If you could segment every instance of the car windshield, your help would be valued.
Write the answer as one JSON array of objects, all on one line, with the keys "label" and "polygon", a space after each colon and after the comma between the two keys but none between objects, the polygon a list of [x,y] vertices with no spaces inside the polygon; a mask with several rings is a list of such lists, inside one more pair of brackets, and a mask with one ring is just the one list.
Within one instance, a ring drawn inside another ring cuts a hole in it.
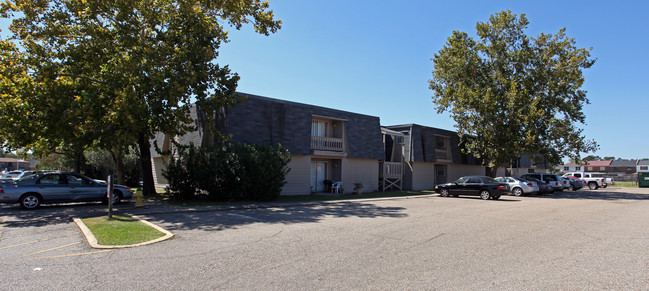
[{"label": "car windshield", "polygon": [[469,177],[462,177],[460,178],[455,182],[461,184],[466,183],[467,183],[467,182],[469,179]]},{"label": "car windshield", "polygon": [[528,182],[533,182],[540,183],[541,181],[537,179],[529,177],[520,177],[521,180]]},{"label": "car windshield", "polygon": [[39,175],[37,174],[29,174],[31,175],[26,175],[19,178],[17,181],[22,181],[29,180]]},{"label": "car windshield", "polygon": [[488,183],[500,183],[497,180],[491,177],[481,177],[483,181],[483,182]]}]

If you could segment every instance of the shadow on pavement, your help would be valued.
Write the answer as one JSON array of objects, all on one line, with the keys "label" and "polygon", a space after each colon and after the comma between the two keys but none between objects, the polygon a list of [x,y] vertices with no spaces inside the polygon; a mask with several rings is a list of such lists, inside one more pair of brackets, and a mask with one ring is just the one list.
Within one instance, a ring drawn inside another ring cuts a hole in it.
[{"label": "shadow on pavement", "polygon": [[573,192],[569,191],[557,192],[551,194],[532,196],[531,197],[539,198],[552,199],[581,199],[604,200],[612,201],[619,200],[649,200],[649,194],[628,192],[623,190],[617,190],[599,189],[597,190],[581,190]]},{"label": "shadow on pavement", "polygon": [[370,203],[356,202],[342,202],[334,204],[291,206],[236,210],[200,212],[169,213],[161,214],[143,215],[143,217],[165,224],[164,228],[170,231],[179,230],[196,230],[215,231],[236,228],[240,226],[258,223],[283,224],[292,224],[317,222],[327,217],[345,217],[374,218],[381,217],[398,218],[407,217],[404,207],[380,207]]},{"label": "shadow on pavement", "polygon": [[[7,217],[3,223],[5,228],[39,227],[39,226],[60,224],[65,223],[71,223],[73,217],[86,217],[107,215],[107,206],[98,202],[90,202],[88,203],[47,204],[33,210],[23,210],[16,204],[4,205],[0,206],[0,217]],[[132,203],[127,202],[115,206],[116,214],[119,209],[132,208]]]}]

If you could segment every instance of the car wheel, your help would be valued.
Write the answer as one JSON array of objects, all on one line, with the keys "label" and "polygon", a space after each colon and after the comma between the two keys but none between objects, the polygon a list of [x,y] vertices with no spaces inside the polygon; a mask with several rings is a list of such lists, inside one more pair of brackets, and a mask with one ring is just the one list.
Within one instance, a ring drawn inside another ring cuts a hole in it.
[{"label": "car wheel", "polygon": [[21,208],[26,209],[35,209],[39,207],[42,201],[40,195],[33,193],[23,195],[20,199],[20,204]]},{"label": "car wheel", "polygon": [[514,188],[512,191],[513,195],[516,196],[520,196],[524,193],[523,192],[521,188]]},{"label": "car wheel", "polygon": [[[118,191],[114,191],[113,194],[113,205],[119,204],[122,198],[121,193]],[[105,197],[102,202],[105,204],[108,204],[108,199],[109,198]]]},{"label": "car wheel", "polygon": [[594,190],[596,190],[598,187],[596,182],[589,182],[588,187],[589,185],[589,189]]},{"label": "car wheel", "polygon": [[443,197],[448,197],[449,195],[449,191],[446,189],[440,189],[440,196]]},{"label": "car wheel", "polygon": [[487,200],[491,198],[491,196],[489,192],[490,191],[484,190],[480,192],[480,196],[483,200]]}]

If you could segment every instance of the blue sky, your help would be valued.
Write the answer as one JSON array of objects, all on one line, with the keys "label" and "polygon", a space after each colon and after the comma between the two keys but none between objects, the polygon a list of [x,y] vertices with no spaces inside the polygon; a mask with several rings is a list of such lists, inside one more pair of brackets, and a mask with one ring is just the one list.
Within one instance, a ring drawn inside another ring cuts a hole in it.
[{"label": "blue sky", "polygon": [[591,55],[598,60],[594,66],[585,71],[586,81],[584,88],[591,103],[584,108],[588,122],[583,126],[586,137],[597,141],[601,147],[595,155],[628,158],[649,158],[649,94],[647,89],[649,81],[649,19],[649,1],[463,1],[269,0],[275,16],[283,21],[283,29],[267,37],[254,33],[251,26],[230,33],[230,42],[222,46],[218,62],[228,66],[242,77],[237,91],[292,101],[323,106],[380,117],[382,125],[415,123],[454,131],[454,123],[445,112],[437,115],[431,100],[433,93],[427,86],[434,66],[431,59],[455,29],[474,35],[477,21],[486,21],[491,14],[508,9],[517,14],[526,14],[530,23],[526,33],[532,37],[542,33],[555,33],[565,26],[569,37],[575,38],[579,47],[593,48]]},{"label": "blue sky", "polygon": [[569,37],[575,38],[578,47],[593,48],[591,54],[598,62],[585,72],[586,80],[584,87],[591,104],[585,106],[586,122],[582,127],[587,138],[595,140],[601,146],[595,155],[628,158],[649,158],[649,94],[647,90],[649,79],[649,16],[649,2],[640,1],[358,1],[327,0],[322,1],[270,0],[270,4],[277,18],[283,20],[283,29],[268,37],[255,34],[250,28],[231,32],[231,42],[223,46],[219,61],[241,75],[238,91],[378,116],[383,125],[413,123],[454,130],[454,122],[444,113],[437,115],[431,100],[433,93],[427,86],[434,66],[431,59],[455,29],[475,35],[475,23],[488,20],[491,14],[508,9],[517,14],[526,14],[530,23],[526,34],[534,37],[542,33],[555,33],[565,27]]}]

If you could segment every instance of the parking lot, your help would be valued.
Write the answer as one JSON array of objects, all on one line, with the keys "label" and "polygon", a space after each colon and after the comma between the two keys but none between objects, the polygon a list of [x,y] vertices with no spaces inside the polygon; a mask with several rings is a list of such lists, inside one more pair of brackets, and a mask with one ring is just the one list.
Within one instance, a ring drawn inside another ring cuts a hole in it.
[{"label": "parking lot", "polygon": [[[3,222],[0,232],[0,261],[3,271],[0,290],[81,289],[85,290],[220,289],[548,289],[649,289],[649,189],[612,188],[558,193],[553,195],[522,197],[507,196],[497,200],[482,201],[479,197],[443,198],[435,195],[393,199],[361,200],[327,204],[279,205],[275,207],[218,211],[194,211],[165,213],[152,207],[142,216],[174,233],[175,239],[143,247],[114,250],[97,250],[89,247],[70,218],[105,214],[104,206],[96,204],[46,206],[34,211],[22,211],[16,206],[2,206],[0,216]],[[133,211],[133,204],[120,205],[120,211]]]}]

